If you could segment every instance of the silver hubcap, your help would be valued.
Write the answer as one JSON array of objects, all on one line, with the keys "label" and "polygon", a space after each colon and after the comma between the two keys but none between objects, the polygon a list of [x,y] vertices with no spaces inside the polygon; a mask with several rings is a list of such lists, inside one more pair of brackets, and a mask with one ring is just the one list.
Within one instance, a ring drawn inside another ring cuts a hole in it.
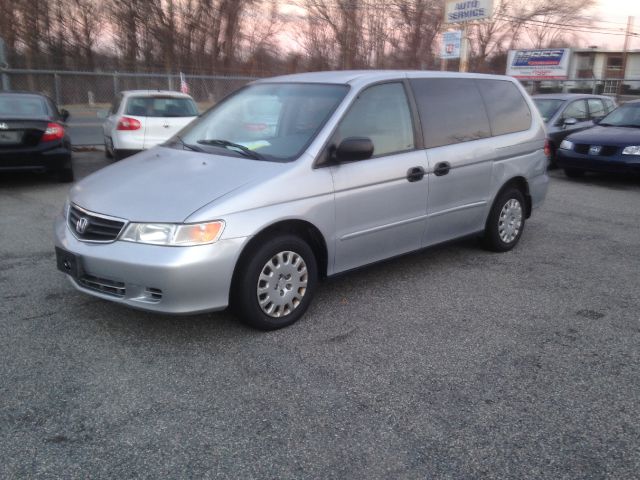
[{"label": "silver hubcap", "polygon": [[519,234],[522,224],[523,214],[521,205],[519,201],[512,198],[502,208],[498,221],[498,230],[500,238],[504,243],[512,243]]},{"label": "silver hubcap", "polygon": [[284,316],[289,314],[299,306],[306,292],[308,279],[307,267],[302,257],[296,253],[289,250],[278,253],[268,260],[262,269],[257,284],[257,297],[260,307],[265,314],[275,318]]}]

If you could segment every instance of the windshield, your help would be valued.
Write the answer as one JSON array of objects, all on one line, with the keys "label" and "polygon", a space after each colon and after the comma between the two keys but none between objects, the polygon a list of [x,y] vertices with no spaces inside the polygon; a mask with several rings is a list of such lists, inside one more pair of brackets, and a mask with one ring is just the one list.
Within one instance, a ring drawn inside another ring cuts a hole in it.
[{"label": "windshield", "polygon": [[313,139],[345,96],[349,87],[345,85],[307,84],[279,84],[258,84],[249,86],[223,101],[181,132],[179,136],[186,148],[219,154],[238,155],[265,160],[280,161],[288,161],[297,158]]},{"label": "windshield", "polygon": [[615,126],[640,127],[640,103],[628,103],[617,108],[602,119],[599,123],[599,125],[606,126]]},{"label": "windshield", "polygon": [[125,114],[134,116],[153,117],[191,117],[199,115],[196,105],[191,98],[180,98],[164,96],[144,96],[140,97],[132,97],[128,100]]},{"label": "windshield", "polygon": [[564,100],[558,99],[534,99],[534,102],[538,110],[542,117],[544,122],[548,122],[554,115],[560,107],[564,102]]},{"label": "windshield", "polygon": [[48,111],[44,99],[33,95],[18,95],[12,94],[10,95],[0,95],[0,118],[4,117],[21,118],[37,117],[48,116]]}]

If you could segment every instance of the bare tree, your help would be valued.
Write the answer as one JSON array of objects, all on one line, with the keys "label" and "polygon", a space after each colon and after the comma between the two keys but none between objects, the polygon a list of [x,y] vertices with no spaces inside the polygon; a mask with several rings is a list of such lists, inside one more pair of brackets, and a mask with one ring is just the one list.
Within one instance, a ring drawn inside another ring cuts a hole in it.
[{"label": "bare tree", "polygon": [[550,42],[557,40],[564,31],[574,26],[589,26],[589,21],[584,13],[595,4],[595,0],[564,0],[560,3],[556,0],[503,0],[495,7],[492,19],[473,26],[470,33],[473,55],[472,68],[477,71],[482,71],[486,70],[488,58],[497,54],[521,45],[523,35],[528,36],[527,40],[536,47],[546,46]]}]

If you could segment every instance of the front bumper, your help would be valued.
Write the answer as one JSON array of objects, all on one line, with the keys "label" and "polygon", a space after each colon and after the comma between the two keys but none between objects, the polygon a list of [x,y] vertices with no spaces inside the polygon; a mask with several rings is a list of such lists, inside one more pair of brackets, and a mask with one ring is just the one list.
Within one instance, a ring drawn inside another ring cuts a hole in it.
[{"label": "front bumper", "polygon": [[582,154],[569,150],[558,150],[556,158],[556,162],[559,167],[588,171],[608,173],[633,173],[640,174],[640,156],[624,155],[618,154],[610,156],[605,156]]},{"label": "front bumper", "polygon": [[91,243],[79,241],[70,231],[61,213],[54,222],[55,246],[77,255],[81,264],[82,275],[78,280],[68,276],[75,288],[87,294],[140,309],[171,314],[190,314],[225,309],[228,305],[229,294],[233,272],[246,238],[221,240],[214,244],[191,247],[169,247],[139,244],[121,241],[109,243]]}]

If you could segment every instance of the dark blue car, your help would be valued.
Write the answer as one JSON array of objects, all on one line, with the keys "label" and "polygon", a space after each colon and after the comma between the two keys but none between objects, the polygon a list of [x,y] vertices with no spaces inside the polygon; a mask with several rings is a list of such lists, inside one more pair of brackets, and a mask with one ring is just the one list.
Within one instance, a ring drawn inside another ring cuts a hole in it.
[{"label": "dark blue car", "polygon": [[557,152],[556,161],[559,167],[563,168],[568,177],[577,177],[583,175],[586,171],[618,173],[640,173],[640,99],[624,104],[600,120],[597,125],[592,128],[570,135],[562,142]]}]

